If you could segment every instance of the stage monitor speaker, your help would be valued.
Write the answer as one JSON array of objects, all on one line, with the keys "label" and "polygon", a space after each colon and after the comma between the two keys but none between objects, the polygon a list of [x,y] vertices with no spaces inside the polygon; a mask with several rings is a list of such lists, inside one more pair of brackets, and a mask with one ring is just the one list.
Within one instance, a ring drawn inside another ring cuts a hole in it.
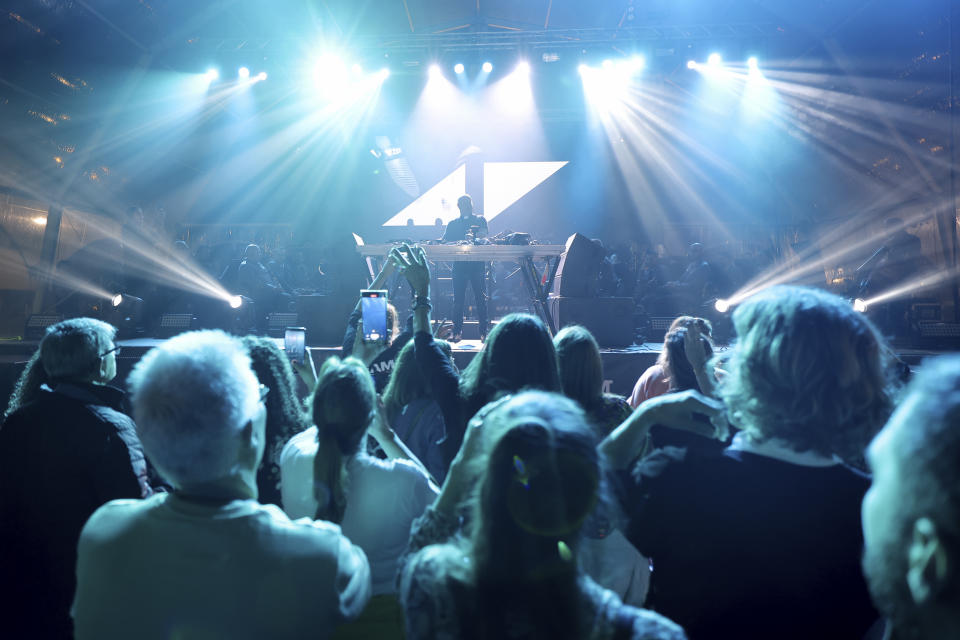
[{"label": "stage monitor speaker", "polygon": [[591,298],[597,296],[597,284],[602,256],[600,249],[587,237],[576,232],[566,240],[565,252],[561,255],[552,292],[555,296]]},{"label": "stage monitor speaker", "polygon": [[634,341],[634,325],[633,321],[634,299],[625,297],[577,298],[564,297],[554,297],[549,300],[549,308],[557,329],[570,325],[582,325],[592,333],[601,347],[622,347],[631,345]]},{"label": "stage monitor speaker", "polygon": [[195,318],[192,313],[166,313],[161,316],[158,332],[158,337],[167,338],[192,330],[194,327]]},{"label": "stage monitor speaker", "polygon": [[305,327],[307,331],[306,338],[310,346],[341,346],[348,319],[359,299],[359,287],[354,296],[340,295],[302,295],[297,297],[297,306],[298,324]]},{"label": "stage monitor speaker", "polygon": [[41,340],[44,336],[48,327],[61,321],[64,319],[62,315],[46,314],[33,314],[28,317],[24,330],[23,340]]},{"label": "stage monitor speaker", "polygon": [[919,344],[920,348],[957,350],[960,349],[960,323],[934,322],[920,322],[918,326],[918,332]]},{"label": "stage monitor speaker", "polygon": [[287,328],[298,326],[298,314],[287,312],[273,312],[268,314],[267,321],[268,336],[277,338],[284,337]]}]

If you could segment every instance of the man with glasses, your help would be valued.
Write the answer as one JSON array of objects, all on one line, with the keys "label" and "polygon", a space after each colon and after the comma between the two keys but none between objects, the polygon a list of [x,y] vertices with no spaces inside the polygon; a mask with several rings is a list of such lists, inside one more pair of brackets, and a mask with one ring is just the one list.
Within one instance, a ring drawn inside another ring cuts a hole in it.
[{"label": "man with glasses", "polygon": [[256,471],[264,452],[266,411],[263,401],[270,389],[258,384],[245,348],[238,340],[218,331],[184,333],[151,350],[137,365],[129,378],[137,429],[148,457],[174,491],[144,500],[115,500],[98,509],[83,528],[78,546],[77,587],[73,610],[76,638],[305,638],[327,638],[340,621],[358,616],[369,599],[371,587],[368,562],[362,550],[344,537],[336,524],[305,519],[291,521],[278,507],[257,503]]},{"label": "man with glasses", "polygon": [[25,403],[10,414],[0,430],[0,592],[0,618],[9,637],[72,638],[69,610],[75,583],[76,546],[83,523],[99,506],[115,498],[142,498],[151,494],[144,455],[131,418],[125,412],[125,393],[107,384],[116,376],[115,327],[91,318],[75,318],[50,326],[39,346],[39,359],[31,364],[35,371],[23,380],[46,381],[38,390],[20,390]]}]

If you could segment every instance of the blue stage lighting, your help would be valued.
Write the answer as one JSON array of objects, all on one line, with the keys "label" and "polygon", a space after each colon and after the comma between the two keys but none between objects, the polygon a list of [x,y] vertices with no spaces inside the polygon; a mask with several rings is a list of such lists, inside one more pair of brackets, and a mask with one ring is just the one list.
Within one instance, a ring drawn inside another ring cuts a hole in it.
[{"label": "blue stage lighting", "polygon": [[492,63],[488,61],[483,63],[482,67],[482,71],[485,73],[489,73],[492,71],[493,67]]},{"label": "blue stage lighting", "polygon": [[262,81],[266,80],[268,76],[266,72],[261,71],[256,77],[257,82],[258,81]]},{"label": "blue stage lighting", "polygon": [[211,68],[205,72],[204,76],[207,82],[212,82],[219,78],[219,71],[215,68]]},{"label": "blue stage lighting", "polygon": [[697,68],[697,63],[696,61],[691,59],[686,64],[687,68],[692,70]]},{"label": "blue stage lighting", "polygon": [[644,57],[640,55],[633,55],[630,60],[630,66],[632,71],[637,72],[642,70],[645,68],[646,62]]},{"label": "blue stage lighting", "polygon": [[456,74],[462,74],[464,71],[464,66],[462,63],[458,63],[454,65],[454,70]]},{"label": "blue stage lighting", "polygon": [[722,63],[722,56],[718,53],[711,53],[708,58],[707,64],[712,67],[719,67]]},{"label": "blue stage lighting", "polygon": [[378,73],[381,78],[381,79],[385,79],[389,77],[390,73],[390,72],[389,68],[383,67]]},{"label": "blue stage lighting", "polygon": [[436,64],[432,64],[429,68],[429,74],[431,78],[440,78],[443,74],[440,66]]},{"label": "blue stage lighting", "polygon": [[363,71],[363,69],[361,65],[356,63],[351,66],[351,70],[354,75],[362,75]]},{"label": "blue stage lighting", "polygon": [[250,74],[250,70],[246,67],[240,67],[238,71],[238,76],[241,80],[245,80],[249,78]]},{"label": "blue stage lighting", "polygon": [[578,73],[582,76],[586,74],[589,70],[589,69],[588,65],[581,63],[578,67]]},{"label": "blue stage lighting", "polygon": [[526,60],[522,60],[517,64],[516,71],[523,74],[527,74],[531,71],[530,64]]},{"label": "blue stage lighting", "polygon": [[755,71],[759,69],[757,57],[753,56],[747,59],[747,66],[751,71]]},{"label": "blue stage lighting", "polygon": [[603,60],[602,65],[601,65],[603,69],[608,70],[612,69],[613,65],[613,64],[612,60],[608,59],[604,59],[606,60]]}]

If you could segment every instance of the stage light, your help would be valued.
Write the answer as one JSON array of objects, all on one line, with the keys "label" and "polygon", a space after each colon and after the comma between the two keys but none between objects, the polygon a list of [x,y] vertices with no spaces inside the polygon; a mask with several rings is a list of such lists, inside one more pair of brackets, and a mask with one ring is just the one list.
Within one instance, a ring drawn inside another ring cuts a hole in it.
[{"label": "stage light", "polygon": [[354,74],[360,76],[363,72],[363,70],[361,65],[355,63],[355,64],[352,65],[351,69]]},{"label": "stage light", "polygon": [[482,70],[484,73],[488,73],[492,72],[493,66],[489,61],[485,62],[484,62],[482,66]]},{"label": "stage light", "polygon": [[434,64],[429,67],[429,74],[431,78],[439,78],[443,76],[442,70],[438,64]]},{"label": "stage light", "polygon": [[238,75],[239,79],[243,80],[247,80],[250,75],[250,70],[246,67],[240,67],[238,71]]},{"label": "stage light", "polygon": [[228,300],[229,305],[232,309],[236,309],[240,308],[243,302],[242,297],[238,295],[232,295]]},{"label": "stage light", "polygon": [[690,61],[689,59],[686,65],[687,69],[691,69],[692,70],[697,68],[697,63],[696,61],[691,59]]},{"label": "stage light", "polygon": [[608,59],[604,59],[602,63],[602,68],[606,70],[609,70],[613,68],[613,64],[612,60]]},{"label": "stage light", "polygon": [[715,309],[720,313],[726,313],[730,308],[730,302],[726,299],[717,299],[714,305]]},{"label": "stage light", "polygon": [[752,71],[756,71],[759,69],[757,57],[752,57],[748,58],[747,63],[747,67]]},{"label": "stage light", "polygon": [[113,307],[119,307],[123,300],[123,296],[119,293],[115,293],[111,299],[111,303]]},{"label": "stage light", "polygon": [[378,74],[381,79],[385,79],[389,77],[390,75],[390,71],[388,68],[384,67],[378,73]]},{"label": "stage light", "polygon": [[462,74],[464,71],[464,66],[462,63],[458,63],[454,66],[454,70],[456,74]]},{"label": "stage light", "polygon": [[267,73],[262,71],[256,76],[256,80],[259,81],[263,81],[267,79]]},{"label": "stage light", "polygon": [[42,226],[46,224],[46,217],[44,216],[38,216],[31,219],[31,221],[35,224],[39,226]]},{"label": "stage light", "polygon": [[644,57],[640,55],[636,55],[630,58],[630,64],[632,71],[637,72],[642,70],[645,68],[646,62]]},{"label": "stage light", "polygon": [[517,64],[516,71],[523,74],[529,74],[531,69],[529,64],[526,60],[522,60]]},{"label": "stage light", "polygon": [[718,53],[711,53],[708,58],[707,64],[712,67],[719,67],[722,63],[722,56]]},{"label": "stage light", "polygon": [[206,71],[204,75],[205,80],[209,83],[213,82],[219,78],[219,71],[215,68],[211,68]]},{"label": "stage light", "polygon": [[853,301],[853,306],[854,310],[861,313],[865,313],[868,308],[868,303],[862,299],[858,298]]},{"label": "stage light", "polygon": [[584,64],[580,64],[578,67],[578,71],[581,76],[584,76],[587,72],[588,74],[589,69],[588,65]]}]

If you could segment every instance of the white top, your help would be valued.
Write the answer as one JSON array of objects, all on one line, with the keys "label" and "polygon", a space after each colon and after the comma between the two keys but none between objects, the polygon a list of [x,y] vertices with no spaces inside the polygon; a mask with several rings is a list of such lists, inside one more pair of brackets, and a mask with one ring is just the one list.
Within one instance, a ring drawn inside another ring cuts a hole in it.
[{"label": "white top", "polygon": [[279,508],[244,499],[223,503],[193,501],[175,494],[159,494],[145,500],[115,500],[99,508],[86,523],[79,540],[76,591],[73,609],[76,639],[145,638],[327,638],[339,622],[360,615],[370,596],[369,566],[363,552],[343,536],[335,524],[302,520],[292,522]]},{"label": "white top", "polygon": [[[348,463],[347,505],[341,525],[344,535],[364,550],[370,563],[373,595],[396,593],[395,581],[400,556],[406,549],[413,520],[421,515],[437,496],[427,477],[417,466],[405,460],[381,460],[360,454]],[[293,436],[280,455],[282,501],[284,509],[291,518],[314,517],[318,507],[313,491],[314,483],[313,466],[318,447],[316,426]]]}]

